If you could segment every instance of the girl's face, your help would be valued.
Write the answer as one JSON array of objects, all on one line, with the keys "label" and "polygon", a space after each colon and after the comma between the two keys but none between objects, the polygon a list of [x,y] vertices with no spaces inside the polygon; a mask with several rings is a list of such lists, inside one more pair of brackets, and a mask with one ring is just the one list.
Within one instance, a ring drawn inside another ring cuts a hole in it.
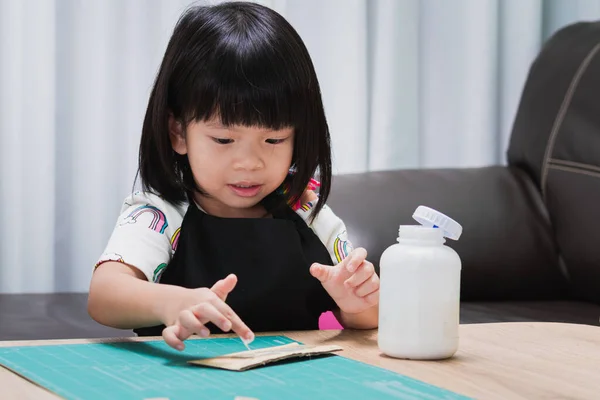
[{"label": "girl's face", "polygon": [[259,217],[264,215],[264,210],[258,203],[281,185],[288,173],[292,159],[294,136],[293,127],[275,131],[258,127],[236,126],[226,127],[221,124],[219,119],[205,122],[191,122],[184,133],[180,124],[171,119],[170,124],[171,141],[174,151],[180,154],[187,154],[194,178],[199,186],[207,195],[195,194],[195,200],[207,213],[221,217]]}]

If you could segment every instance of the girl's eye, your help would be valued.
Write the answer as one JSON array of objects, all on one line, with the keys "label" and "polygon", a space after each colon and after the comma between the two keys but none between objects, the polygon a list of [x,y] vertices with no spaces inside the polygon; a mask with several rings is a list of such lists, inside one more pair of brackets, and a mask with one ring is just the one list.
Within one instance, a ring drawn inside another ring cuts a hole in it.
[{"label": "girl's eye", "polygon": [[221,144],[223,145],[232,143],[234,141],[231,139],[217,138],[213,138],[213,139],[216,143]]},{"label": "girl's eye", "polygon": [[270,144],[277,144],[281,143],[285,141],[285,139],[267,139],[266,142]]}]

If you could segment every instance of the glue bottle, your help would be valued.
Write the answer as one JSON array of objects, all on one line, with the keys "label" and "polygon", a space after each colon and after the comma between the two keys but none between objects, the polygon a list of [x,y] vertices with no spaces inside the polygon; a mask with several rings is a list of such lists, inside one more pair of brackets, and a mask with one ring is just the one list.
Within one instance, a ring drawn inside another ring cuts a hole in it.
[{"label": "glue bottle", "polygon": [[445,359],[453,356],[458,349],[461,261],[457,253],[451,248],[445,245],[445,238],[458,240],[462,232],[462,228],[460,224],[436,210],[420,205],[412,216],[421,225],[400,225],[397,242],[384,251],[380,260],[380,289],[378,347],[384,354],[395,358],[425,360]]}]

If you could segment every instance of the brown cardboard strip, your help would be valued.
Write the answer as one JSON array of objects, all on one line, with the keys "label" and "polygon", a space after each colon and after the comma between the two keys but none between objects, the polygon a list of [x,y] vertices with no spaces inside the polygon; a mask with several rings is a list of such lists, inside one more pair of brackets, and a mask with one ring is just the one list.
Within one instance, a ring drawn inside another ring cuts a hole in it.
[{"label": "brown cardboard strip", "polygon": [[336,345],[301,345],[297,343],[290,344],[228,354],[216,357],[187,361],[192,364],[235,371],[244,371],[253,368],[266,365],[266,364],[291,358],[296,358],[330,353],[344,349]]}]

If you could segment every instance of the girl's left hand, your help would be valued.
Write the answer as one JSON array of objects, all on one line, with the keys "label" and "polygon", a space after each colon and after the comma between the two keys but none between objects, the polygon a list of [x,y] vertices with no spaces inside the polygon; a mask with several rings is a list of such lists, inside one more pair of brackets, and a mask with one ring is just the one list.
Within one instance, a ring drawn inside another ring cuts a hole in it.
[{"label": "girl's left hand", "polygon": [[320,281],[326,290],[343,312],[352,314],[362,312],[378,304],[379,300],[379,291],[380,281],[372,263],[366,260],[367,253],[364,248],[356,248],[343,260],[335,266],[330,266],[314,263],[310,269],[311,274]]}]

